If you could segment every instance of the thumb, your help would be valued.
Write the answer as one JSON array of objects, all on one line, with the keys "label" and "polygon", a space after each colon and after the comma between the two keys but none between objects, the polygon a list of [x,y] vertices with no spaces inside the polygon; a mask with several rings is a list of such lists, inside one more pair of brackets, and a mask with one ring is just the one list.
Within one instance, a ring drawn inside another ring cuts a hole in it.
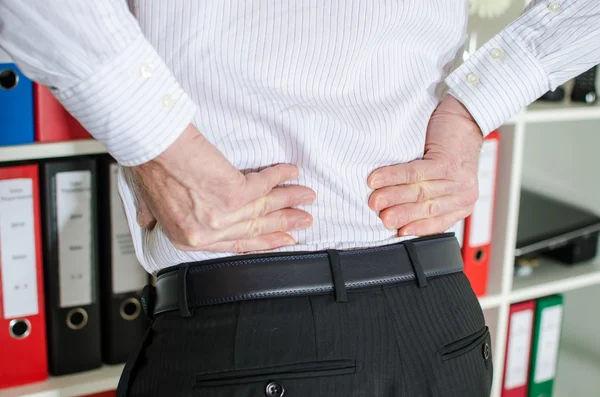
[{"label": "thumb", "polygon": [[156,224],[156,219],[151,209],[145,194],[145,192],[139,181],[134,177],[133,173],[128,173],[126,174],[129,178],[131,188],[132,187],[136,210],[136,219],[139,226],[143,228],[150,229],[154,228]]},{"label": "thumb", "polygon": [[156,224],[156,219],[151,210],[145,199],[136,194],[136,216],[138,225],[143,228],[149,229],[153,229]]}]

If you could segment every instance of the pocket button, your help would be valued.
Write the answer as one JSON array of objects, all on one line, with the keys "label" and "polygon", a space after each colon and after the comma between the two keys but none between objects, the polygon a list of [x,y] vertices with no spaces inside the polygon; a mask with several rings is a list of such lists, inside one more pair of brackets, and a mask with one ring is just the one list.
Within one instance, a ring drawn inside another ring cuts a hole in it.
[{"label": "pocket button", "polygon": [[285,391],[283,387],[280,383],[276,382],[271,382],[267,385],[266,390],[266,395],[269,397],[281,397],[284,395],[284,391]]},{"label": "pocket button", "polygon": [[485,342],[483,346],[483,355],[485,360],[488,360],[490,356],[490,347],[489,343]]}]

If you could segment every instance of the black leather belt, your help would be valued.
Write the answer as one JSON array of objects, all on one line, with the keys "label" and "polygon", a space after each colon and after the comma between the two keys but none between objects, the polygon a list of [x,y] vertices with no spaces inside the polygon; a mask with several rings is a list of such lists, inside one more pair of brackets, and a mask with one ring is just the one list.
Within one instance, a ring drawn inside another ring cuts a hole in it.
[{"label": "black leather belt", "polygon": [[244,300],[285,296],[329,293],[344,294],[346,289],[357,289],[363,287],[403,282],[414,280],[421,286],[425,286],[427,278],[463,271],[463,264],[459,244],[452,232],[434,236],[410,240],[395,244],[372,248],[351,250],[332,250],[312,252],[275,253],[239,256],[201,262],[184,264],[161,271],[157,276],[156,295],[150,307],[146,298],[145,311],[156,314],[179,309],[182,316],[190,316],[193,308],[199,306]]}]

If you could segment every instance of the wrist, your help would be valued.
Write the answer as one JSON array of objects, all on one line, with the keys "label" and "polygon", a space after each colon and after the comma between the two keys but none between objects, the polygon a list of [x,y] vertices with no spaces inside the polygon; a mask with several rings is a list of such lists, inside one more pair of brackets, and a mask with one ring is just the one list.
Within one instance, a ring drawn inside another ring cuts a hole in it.
[{"label": "wrist", "polygon": [[188,153],[192,156],[201,154],[200,149],[204,147],[208,142],[208,141],[193,124],[189,124],[174,142],[164,151],[160,155],[156,157],[156,162],[168,162],[186,157]]},{"label": "wrist", "polygon": [[477,122],[471,113],[468,109],[463,103],[449,93],[439,106],[438,110],[446,112],[465,119],[472,128],[473,132],[477,133],[479,135],[484,136]]},{"label": "wrist", "polygon": [[458,99],[453,96],[449,94],[443,101],[442,103],[445,103],[448,111],[452,113],[465,118],[470,121],[475,122],[474,118],[467,108]]},{"label": "wrist", "polygon": [[208,142],[206,138],[199,132],[193,124],[189,124],[178,136],[174,142],[154,158],[144,163],[131,167],[140,170],[158,168],[169,168],[174,169],[176,164],[188,164],[196,156],[201,155],[202,149]]}]

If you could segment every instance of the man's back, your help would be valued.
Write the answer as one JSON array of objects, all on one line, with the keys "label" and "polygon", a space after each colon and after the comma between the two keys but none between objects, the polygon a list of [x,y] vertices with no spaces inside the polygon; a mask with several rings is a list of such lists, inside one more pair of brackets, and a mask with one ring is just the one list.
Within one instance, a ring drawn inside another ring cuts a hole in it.
[{"label": "man's back", "polygon": [[[279,163],[295,164],[301,173],[297,184],[315,189],[318,200],[308,208],[315,221],[311,228],[290,232],[299,244],[282,250],[311,250],[376,246],[399,241],[396,230],[388,230],[367,203],[371,191],[366,182],[370,173],[383,166],[407,162],[422,156],[428,120],[439,101],[442,82],[453,64],[463,41],[467,19],[467,1],[345,1],[193,1],[179,0],[162,3],[138,0],[131,5],[142,29],[199,109],[193,123],[237,168],[248,172]],[[223,256],[219,253],[177,251],[159,226],[152,230],[138,230],[135,237],[142,242],[146,269],[152,271],[179,263]],[[127,203],[129,218],[135,219],[134,202]]]}]

